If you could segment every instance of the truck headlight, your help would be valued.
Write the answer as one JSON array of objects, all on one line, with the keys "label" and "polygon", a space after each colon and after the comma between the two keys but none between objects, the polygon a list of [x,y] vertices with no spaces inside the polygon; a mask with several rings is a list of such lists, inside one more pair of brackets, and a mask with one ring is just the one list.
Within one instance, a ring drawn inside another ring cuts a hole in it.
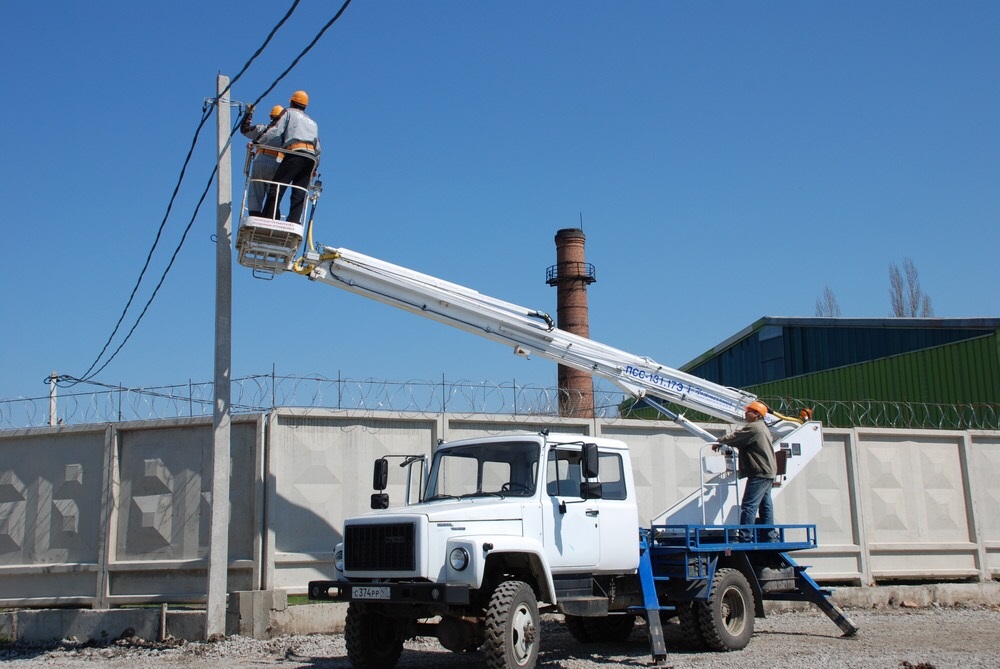
[{"label": "truck headlight", "polygon": [[449,561],[452,568],[457,571],[462,571],[469,565],[469,553],[464,547],[457,547],[450,552]]},{"label": "truck headlight", "polygon": [[336,570],[342,572],[344,569],[344,554],[343,549],[336,550],[334,555],[335,567]]}]

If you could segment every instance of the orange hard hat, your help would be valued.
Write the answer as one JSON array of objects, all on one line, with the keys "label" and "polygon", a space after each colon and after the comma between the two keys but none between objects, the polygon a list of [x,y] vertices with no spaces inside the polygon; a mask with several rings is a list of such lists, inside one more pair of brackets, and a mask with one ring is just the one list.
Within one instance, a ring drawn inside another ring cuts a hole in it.
[{"label": "orange hard hat", "polygon": [[270,112],[270,117],[273,119],[278,117],[284,111],[283,107],[279,105],[275,105]]},{"label": "orange hard hat", "polygon": [[768,407],[762,402],[758,400],[754,400],[748,406],[747,404],[746,410],[752,410],[759,414],[762,417],[766,416],[769,411]]},{"label": "orange hard hat", "polygon": [[305,91],[299,90],[295,91],[291,97],[291,102],[298,104],[304,107],[308,105],[309,101],[308,95]]}]

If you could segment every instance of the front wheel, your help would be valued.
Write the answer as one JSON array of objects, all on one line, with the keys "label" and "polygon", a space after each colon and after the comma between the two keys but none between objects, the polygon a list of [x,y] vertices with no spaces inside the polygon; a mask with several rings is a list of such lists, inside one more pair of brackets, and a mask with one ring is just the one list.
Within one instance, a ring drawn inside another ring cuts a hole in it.
[{"label": "front wheel", "polygon": [[533,590],[527,583],[520,581],[505,581],[498,586],[491,596],[486,615],[486,639],[483,649],[487,668],[492,669],[533,669],[536,664],[539,650],[540,632],[537,602]]},{"label": "front wheel", "polygon": [[697,612],[703,638],[707,647],[712,650],[721,651],[739,650],[745,648],[753,634],[754,616],[754,599],[749,583],[744,575],[736,569],[724,568],[717,571],[713,580],[712,592],[708,602],[695,602],[694,607]]},{"label": "front wheel", "polygon": [[355,669],[392,669],[398,661],[403,648],[402,621],[397,619],[389,618],[367,610],[364,605],[352,603],[348,608],[345,624],[345,639],[348,657]]}]

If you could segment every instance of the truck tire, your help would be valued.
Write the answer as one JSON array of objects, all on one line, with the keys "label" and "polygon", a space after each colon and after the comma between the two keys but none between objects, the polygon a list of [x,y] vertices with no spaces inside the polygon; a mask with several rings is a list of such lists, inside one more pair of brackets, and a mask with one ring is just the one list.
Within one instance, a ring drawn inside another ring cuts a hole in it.
[{"label": "truck tire", "polygon": [[720,651],[738,650],[746,647],[753,633],[754,619],[754,599],[749,583],[743,574],[736,569],[724,568],[717,571],[713,580],[711,595],[707,602],[696,602],[694,606],[706,646],[711,650]]},{"label": "truck tire", "polygon": [[540,635],[539,616],[536,598],[532,589],[526,582],[512,580],[502,582],[493,593],[489,602],[486,615],[486,640],[482,648],[488,669],[534,669],[538,658]]},{"label": "truck tire", "polygon": [[364,605],[353,603],[348,606],[345,625],[345,639],[348,656],[354,669],[392,669],[397,663],[403,648],[403,640],[401,632],[402,621],[377,614],[366,609]]},{"label": "truck tire", "polygon": [[695,603],[689,602],[683,602],[678,605],[677,609],[679,622],[684,646],[692,650],[705,650],[707,646],[701,627],[697,608]]},{"label": "truck tire", "polygon": [[595,641],[590,636],[586,622],[586,618],[580,616],[568,615],[564,615],[565,623],[568,631],[575,640],[581,643],[591,643]]},{"label": "truck tire", "polygon": [[620,643],[626,641],[631,634],[635,621],[635,616],[630,614],[588,617],[565,615],[566,627],[575,640],[581,643]]},{"label": "truck tire", "polygon": [[628,639],[634,627],[635,616],[631,614],[621,614],[586,619],[585,624],[592,640],[601,643],[621,643]]}]

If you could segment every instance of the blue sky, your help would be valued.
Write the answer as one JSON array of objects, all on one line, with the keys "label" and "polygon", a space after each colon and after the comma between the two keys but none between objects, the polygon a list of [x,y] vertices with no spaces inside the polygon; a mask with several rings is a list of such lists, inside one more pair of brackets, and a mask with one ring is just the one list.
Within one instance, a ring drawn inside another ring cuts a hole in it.
[{"label": "blue sky", "polygon": [[[582,225],[598,280],[589,290],[592,338],[673,366],[685,363],[763,316],[812,316],[825,286],[834,290],[845,317],[888,316],[888,264],[912,257],[938,317],[1000,316],[997,222],[1000,209],[1000,2],[503,2],[354,0],[344,15],[261,105],[284,104],[295,89],[307,89],[325,148],[315,240],[401,264],[524,306],[555,313],[555,290],[544,283],[557,229]],[[0,398],[44,395],[50,371],[79,376],[87,370],[111,333],[149,251],[217,73],[236,74],[292,2],[179,2],[13,3],[1,27],[8,157],[0,167],[5,216],[4,321],[0,334]],[[233,376],[266,373],[405,380],[462,380],[555,386],[554,363],[516,358],[504,347],[292,274],[263,282],[234,264]],[[96,380],[133,387],[209,381],[213,375],[215,186],[158,295],[132,338]],[[231,94],[249,102],[262,94],[342,4],[305,0]],[[135,305],[144,304],[182,235],[214,163],[214,120],[204,130]],[[236,199],[242,195],[240,144],[234,158]]]}]

